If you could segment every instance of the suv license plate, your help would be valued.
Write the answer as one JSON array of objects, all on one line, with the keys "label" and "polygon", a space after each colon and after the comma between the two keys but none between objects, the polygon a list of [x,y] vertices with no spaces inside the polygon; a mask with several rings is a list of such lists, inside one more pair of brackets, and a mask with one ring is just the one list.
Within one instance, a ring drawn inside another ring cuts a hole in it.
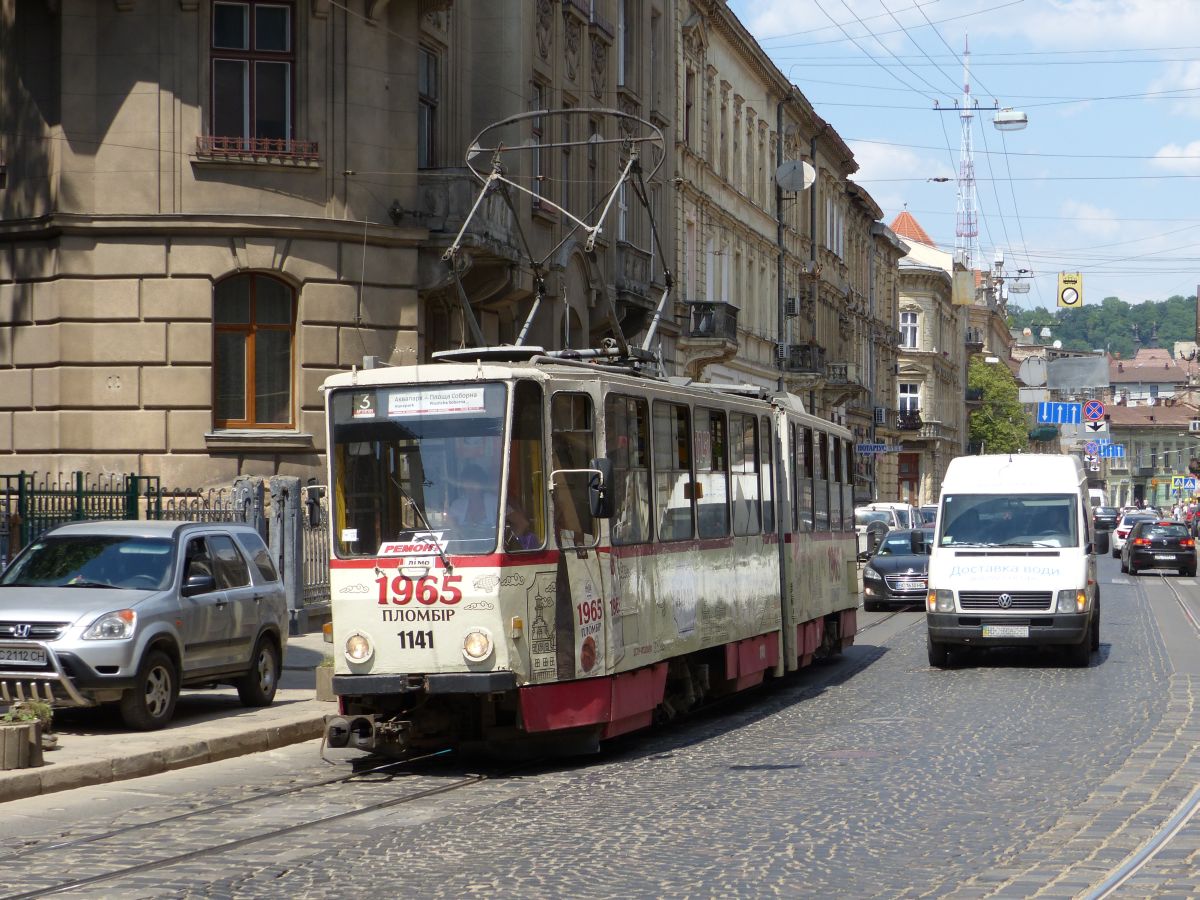
[{"label": "suv license plate", "polygon": [[44,665],[47,660],[45,651],[37,648],[0,648],[0,665],[20,665],[33,664]]},{"label": "suv license plate", "polygon": [[982,637],[987,638],[1028,638],[1029,634],[1029,625],[983,625],[982,630]]}]

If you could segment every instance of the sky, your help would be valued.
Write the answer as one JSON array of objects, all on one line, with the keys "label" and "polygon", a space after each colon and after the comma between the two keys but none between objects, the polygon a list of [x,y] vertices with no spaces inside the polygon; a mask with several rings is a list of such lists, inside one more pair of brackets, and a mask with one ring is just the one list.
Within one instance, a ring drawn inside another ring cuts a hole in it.
[{"label": "sky", "polygon": [[[1028,270],[1029,293],[1010,293],[1009,306],[1055,308],[1059,272],[1082,272],[1085,306],[1113,296],[1131,303],[1195,296],[1200,278],[1200,3],[1195,0],[729,0],[729,5],[768,54],[853,150],[860,169],[851,178],[866,188],[884,212],[888,225],[906,207],[942,250],[954,251],[962,121],[964,41],[970,46],[970,94],[979,107],[971,121],[980,256],[973,264],[988,266],[1003,252],[1005,273]],[[1025,130],[1001,132],[992,123],[997,106],[1027,113]]]}]

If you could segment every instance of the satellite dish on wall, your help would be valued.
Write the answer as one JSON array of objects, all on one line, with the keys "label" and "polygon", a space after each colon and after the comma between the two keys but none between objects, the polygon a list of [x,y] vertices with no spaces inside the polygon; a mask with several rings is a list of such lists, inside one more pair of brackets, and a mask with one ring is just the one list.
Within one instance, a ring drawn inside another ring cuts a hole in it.
[{"label": "satellite dish on wall", "polygon": [[815,180],[815,170],[812,165],[803,160],[791,160],[785,162],[777,168],[775,175],[776,184],[785,192],[796,192],[804,190],[812,185]]},{"label": "satellite dish on wall", "polygon": [[1047,374],[1047,367],[1046,360],[1041,357],[1028,357],[1019,365],[1018,376],[1028,387],[1038,387],[1046,384]]}]

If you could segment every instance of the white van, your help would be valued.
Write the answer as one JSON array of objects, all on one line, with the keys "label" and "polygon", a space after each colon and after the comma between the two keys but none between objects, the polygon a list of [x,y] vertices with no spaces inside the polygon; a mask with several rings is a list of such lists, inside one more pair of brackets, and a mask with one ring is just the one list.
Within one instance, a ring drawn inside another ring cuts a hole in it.
[{"label": "white van", "polygon": [[942,485],[937,531],[930,559],[927,602],[928,654],[932,666],[947,667],[952,646],[1061,645],[1071,665],[1088,666],[1091,652],[1099,648],[1100,608],[1092,518],[1085,473],[1078,457],[1064,455],[1006,454],[953,458]]}]

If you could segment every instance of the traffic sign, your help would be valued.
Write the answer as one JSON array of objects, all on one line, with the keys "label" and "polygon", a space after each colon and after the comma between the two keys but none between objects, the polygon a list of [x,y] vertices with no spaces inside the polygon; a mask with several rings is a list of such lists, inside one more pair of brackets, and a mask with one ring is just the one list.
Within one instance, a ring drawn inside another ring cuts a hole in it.
[{"label": "traffic sign", "polygon": [[1093,399],[1087,401],[1083,404],[1082,413],[1083,418],[1089,422],[1093,422],[1102,418],[1104,414],[1104,405],[1098,400]]},{"label": "traffic sign", "polygon": [[1081,272],[1072,273],[1060,272],[1058,280],[1058,306],[1068,308],[1080,308],[1083,303],[1083,285]]},{"label": "traffic sign", "polygon": [[1038,404],[1038,410],[1037,423],[1042,424],[1079,424],[1081,420],[1080,403],[1050,402],[1043,402]]},{"label": "traffic sign", "polygon": [[1090,471],[1094,472],[1098,472],[1100,470],[1100,466],[1097,464],[1093,464],[1089,466]]},{"label": "traffic sign", "polygon": [[869,455],[885,453],[887,449],[887,445],[883,443],[858,443],[856,446],[856,453],[860,455]]},{"label": "traffic sign", "polygon": [[1085,444],[1085,450],[1089,457],[1089,459],[1092,455],[1096,454],[1099,446],[1096,441],[1090,441]]},{"label": "traffic sign", "polygon": [[1099,434],[1108,431],[1108,422],[1103,420],[1099,420],[1097,421],[1089,421],[1084,423],[1085,432],[1088,434]]},{"label": "traffic sign", "polygon": [[1099,456],[1102,458],[1125,458],[1125,448],[1123,444],[1106,443],[1099,446]]}]

